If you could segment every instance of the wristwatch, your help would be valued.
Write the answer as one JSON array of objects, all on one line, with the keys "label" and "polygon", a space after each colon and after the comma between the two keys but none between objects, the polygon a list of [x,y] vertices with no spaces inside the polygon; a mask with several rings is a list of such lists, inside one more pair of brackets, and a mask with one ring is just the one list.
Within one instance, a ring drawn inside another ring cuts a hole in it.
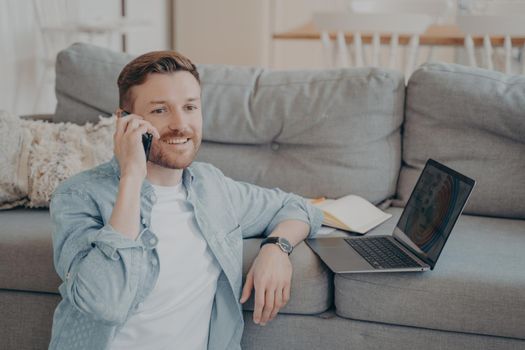
[{"label": "wristwatch", "polygon": [[292,245],[287,239],[280,237],[267,237],[261,242],[260,247],[260,248],[264,245],[270,243],[272,243],[278,245],[282,251],[290,255],[293,250],[293,246]]}]

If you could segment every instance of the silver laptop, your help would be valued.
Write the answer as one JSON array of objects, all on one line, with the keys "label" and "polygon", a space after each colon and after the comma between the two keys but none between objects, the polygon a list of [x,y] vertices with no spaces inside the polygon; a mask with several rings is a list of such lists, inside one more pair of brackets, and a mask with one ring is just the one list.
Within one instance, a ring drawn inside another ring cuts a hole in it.
[{"label": "silver laptop", "polygon": [[407,271],[424,271],[433,269],[450,234],[468,199],[475,184],[474,180],[453,170],[434,160],[429,158],[415,186],[396,226],[392,235],[380,236],[368,236],[341,238],[328,238],[310,239],[306,242],[334,273],[400,272]]}]

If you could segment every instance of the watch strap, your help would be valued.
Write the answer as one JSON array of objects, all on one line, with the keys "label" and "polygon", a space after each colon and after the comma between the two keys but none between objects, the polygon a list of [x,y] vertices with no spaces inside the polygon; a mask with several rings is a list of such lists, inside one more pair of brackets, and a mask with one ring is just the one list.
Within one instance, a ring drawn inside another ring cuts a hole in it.
[{"label": "watch strap", "polygon": [[[281,250],[289,255],[291,254],[291,251],[286,251],[285,248],[282,247],[279,241],[282,238],[278,237],[267,237],[261,242],[260,247],[261,248],[266,244],[274,244],[278,245]],[[293,251],[293,248],[292,249]]]}]

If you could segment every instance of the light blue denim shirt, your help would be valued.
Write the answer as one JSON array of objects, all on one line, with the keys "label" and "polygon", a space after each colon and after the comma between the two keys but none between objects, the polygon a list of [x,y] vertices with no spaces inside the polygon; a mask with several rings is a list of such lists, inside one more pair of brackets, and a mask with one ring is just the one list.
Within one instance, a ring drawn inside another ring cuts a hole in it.
[{"label": "light blue denim shirt", "polygon": [[[61,183],[52,196],[50,211],[54,226],[53,241],[55,269],[63,282],[59,288],[62,299],[55,311],[49,349],[110,349],[112,339],[129,317],[135,313],[155,285],[162,262],[158,263],[157,236],[150,230],[151,210],[156,200],[153,186],[145,179],[141,189],[141,232],[135,241],[112,229],[108,222],[117,196],[120,171],[115,156],[111,161],[72,177]],[[210,321],[209,349],[239,349],[244,325],[241,305],[239,301],[242,287],[242,260],[243,238],[269,235],[282,220],[295,219],[310,223],[310,237],[320,228],[323,213],[298,196],[286,193],[278,189],[266,189],[253,185],[234,181],[209,164],[195,162],[184,171],[182,180],[194,209],[196,222],[222,270],[219,278]]]}]

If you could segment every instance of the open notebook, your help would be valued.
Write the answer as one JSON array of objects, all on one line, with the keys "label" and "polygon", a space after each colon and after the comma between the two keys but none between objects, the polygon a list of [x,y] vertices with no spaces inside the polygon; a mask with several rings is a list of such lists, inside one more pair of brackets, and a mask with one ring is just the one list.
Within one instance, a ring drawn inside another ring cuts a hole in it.
[{"label": "open notebook", "polygon": [[382,223],[393,215],[384,212],[362,197],[355,195],[348,195],[335,200],[327,199],[315,199],[310,202],[323,211],[324,215],[323,225],[357,233],[364,234],[373,228]]}]

